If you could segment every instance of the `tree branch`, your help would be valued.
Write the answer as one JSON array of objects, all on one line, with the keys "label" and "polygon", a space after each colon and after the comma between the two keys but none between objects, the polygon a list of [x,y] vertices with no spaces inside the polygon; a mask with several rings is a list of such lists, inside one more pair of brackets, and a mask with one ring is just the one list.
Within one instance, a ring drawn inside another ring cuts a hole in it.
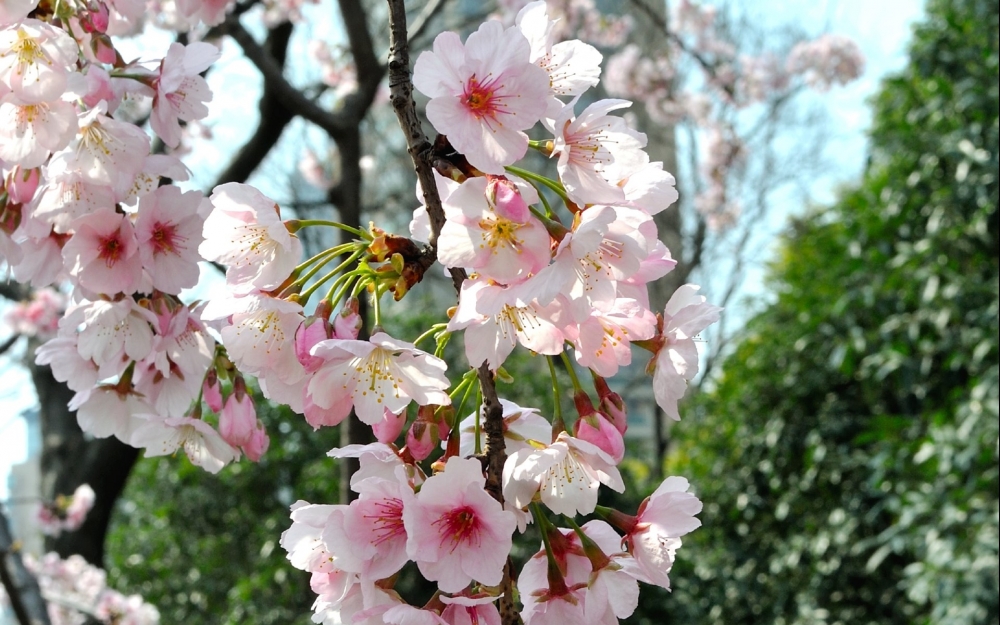
[{"label": "tree branch", "polygon": [[0,344],[0,355],[2,355],[8,351],[16,342],[20,338],[21,334],[13,334],[13,335]]},{"label": "tree branch", "polygon": [[[433,154],[431,146],[423,132],[412,95],[413,88],[410,71],[405,5],[403,0],[387,0],[389,8],[390,39],[389,70],[390,99],[406,139],[407,148],[418,178],[431,226],[428,254],[436,258],[436,241],[446,219],[433,175]],[[493,376],[485,362],[477,372],[484,400],[485,430],[487,434],[487,443],[485,452],[487,489],[496,500],[502,503],[501,474],[506,459],[502,413]],[[506,625],[519,624],[521,619],[513,603],[510,569],[509,563],[505,568],[500,590],[502,594],[499,607],[502,623]],[[466,277],[464,270],[452,269],[450,273],[457,293]]]},{"label": "tree branch", "polygon": [[2,508],[0,508],[0,578],[15,616],[21,625],[50,625],[46,606],[36,579],[24,566],[20,553],[15,547],[6,516]]},{"label": "tree branch", "polygon": [[336,140],[344,134],[349,123],[345,115],[333,113],[322,108],[315,102],[306,97],[304,93],[289,83],[284,77],[282,68],[273,57],[264,50],[238,20],[231,17],[224,22],[224,32],[232,37],[242,49],[247,58],[256,66],[263,76],[266,89],[271,90],[276,97],[280,98],[288,109],[320,127]]},{"label": "tree branch", "polygon": [[[295,115],[285,104],[285,100],[266,85],[258,104],[259,114],[258,126],[252,137],[243,145],[228,166],[218,177],[213,187],[229,182],[245,182],[274,146]],[[283,66],[286,58],[288,44],[293,28],[292,23],[286,22],[271,30],[265,43],[262,52],[273,60],[279,67]]]}]

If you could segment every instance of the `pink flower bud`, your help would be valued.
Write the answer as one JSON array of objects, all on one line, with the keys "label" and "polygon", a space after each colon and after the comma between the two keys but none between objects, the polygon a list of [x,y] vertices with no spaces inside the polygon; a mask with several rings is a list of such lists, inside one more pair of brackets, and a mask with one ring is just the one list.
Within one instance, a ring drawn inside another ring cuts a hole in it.
[{"label": "pink flower bud", "polygon": [[623,436],[627,430],[627,412],[625,404],[622,397],[617,393],[610,389],[603,377],[595,376],[595,385],[600,401],[600,407],[599,411],[615,426]]},{"label": "pink flower bud", "polygon": [[118,55],[109,36],[102,34],[95,34],[91,41],[91,48],[95,56],[101,63],[112,64],[116,62]]},{"label": "pink flower bud", "polygon": [[334,335],[340,339],[355,340],[359,335],[363,322],[359,313],[359,301],[355,298],[350,298],[343,306],[340,312],[334,320]]},{"label": "pink flower bud", "polygon": [[203,394],[203,398],[211,410],[217,413],[221,411],[223,406],[223,400],[221,392],[221,388],[216,371],[213,369],[208,372],[202,390]]},{"label": "pink flower bud", "polygon": [[310,349],[319,342],[333,337],[333,331],[326,319],[319,317],[309,317],[302,322],[296,331],[294,344],[296,357],[308,373],[313,373],[324,363],[324,359],[310,355]]},{"label": "pink flower bud", "polygon": [[530,214],[528,206],[513,183],[504,176],[488,176],[487,197],[497,214],[507,219],[520,223],[526,222]]},{"label": "pink flower bud", "polygon": [[621,432],[607,419],[593,408],[591,401],[584,391],[578,391],[573,398],[580,416],[574,427],[574,435],[578,438],[593,444],[612,457],[616,465],[624,458],[624,441]]},{"label": "pink flower bud", "polygon": [[225,441],[234,447],[248,445],[253,437],[257,422],[255,408],[252,400],[246,392],[241,378],[237,378],[234,391],[226,401],[219,416],[219,433]]},{"label": "pink flower bud", "polygon": [[11,172],[8,178],[6,186],[10,200],[14,203],[21,204],[26,204],[30,203],[34,196],[38,186],[40,174],[39,168],[35,168],[24,170],[18,165]]},{"label": "pink flower bud", "polygon": [[373,432],[377,440],[382,443],[387,445],[393,443],[401,434],[406,422],[406,415],[405,411],[397,415],[393,413],[389,410],[385,409],[383,420],[377,423],[372,426]]},{"label": "pink flower bud", "polygon": [[249,442],[241,446],[244,453],[251,462],[258,462],[269,447],[269,438],[263,425],[258,419],[253,430]]},{"label": "pink flower bud", "polygon": [[434,449],[437,443],[435,432],[436,428],[432,424],[419,420],[415,420],[406,435],[406,447],[410,454],[417,462],[426,459]]}]

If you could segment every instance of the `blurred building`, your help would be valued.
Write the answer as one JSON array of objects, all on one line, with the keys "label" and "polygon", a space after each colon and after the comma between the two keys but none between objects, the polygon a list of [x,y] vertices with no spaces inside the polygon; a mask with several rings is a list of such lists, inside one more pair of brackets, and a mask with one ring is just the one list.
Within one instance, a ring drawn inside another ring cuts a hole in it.
[{"label": "blurred building", "polygon": [[19,464],[12,465],[8,477],[9,509],[9,518],[13,535],[22,543],[25,552],[38,556],[42,555],[44,538],[39,529],[36,519],[41,490],[41,450],[42,446],[40,421],[38,408],[34,407],[22,412],[20,416],[24,420],[27,433],[26,460]]}]

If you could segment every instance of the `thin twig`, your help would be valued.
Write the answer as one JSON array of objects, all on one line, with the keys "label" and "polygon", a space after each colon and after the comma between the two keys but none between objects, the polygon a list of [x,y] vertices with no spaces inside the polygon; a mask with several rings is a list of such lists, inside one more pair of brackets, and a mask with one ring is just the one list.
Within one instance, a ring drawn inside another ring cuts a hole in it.
[{"label": "thin twig", "polygon": [[[389,8],[390,39],[389,70],[390,99],[406,139],[407,147],[417,175],[431,226],[428,254],[436,258],[436,241],[446,219],[433,175],[431,146],[423,132],[413,99],[412,92],[405,7],[403,0],[387,0]],[[483,397],[485,421],[483,430],[488,434],[485,455],[486,488],[495,499],[502,503],[501,474],[506,459],[502,412],[493,376],[485,362],[477,371]],[[508,561],[500,586],[499,609],[503,625],[514,625],[522,622],[513,602],[510,565]],[[451,274],[455,288],[459,291],[466,276],[464,270],[452,269]]]},{"label": "thin twig", "polygon": [[0,507],[0,579],[6,592],[9,603],[20,625],[50,625],[46,606],[36,579],[25,567],[19,551],[15,547],[6,516]]}]

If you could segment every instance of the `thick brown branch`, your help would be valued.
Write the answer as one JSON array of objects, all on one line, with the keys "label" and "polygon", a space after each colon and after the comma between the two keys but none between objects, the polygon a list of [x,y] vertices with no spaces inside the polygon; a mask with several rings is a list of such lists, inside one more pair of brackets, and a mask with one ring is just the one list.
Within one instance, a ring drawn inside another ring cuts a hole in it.
[{"label": "thick brown branch", "polygon": [[224,23],[225,31],[239,44],[247,58],[255,65],[264,77],[265,89],[271,90],[275,96],[282,99],[287,108],[323,129],[336,140],[344,134],[350,122],[345,115],[333,113],[324,109],[285,79],[281,65],[259,45],[238,20],[230,18]]},{"label": "thick brown branch", "polygon": [[20,625],[50,625],[48,613],[37,581],[24,566],[20,553],[15,547],[6,516],[0,507],[0,579],[6,591],[8,601]]},{"label": "thick brown branch", "polygon": [[[405,7],[403,0],[388,0],[390,32],[389,79],[391,101],[406,139],[407,147],[416,171],[431,225],[431,232],[428,254],[436,257],[436,241],[446,219],[433,175],[432,151],[417,115],[412,92]],[[502,503],[501,474],[506,457],[503,430],[502,408],[497,395],[494,376],[485,362],[477,371],[484,402],[484,429],[487,435],[486,456],[487,489],[494,498]],[[503,597],[500,603],[501,620],[504,625],[514,625],[522,621],[513,603],[511,571],[507,565],[500,586]],[[450,270],[457,292],[466,276],[463,270]]]},{"label": "thick brown branch", "polygon": [[[295,115],[284,103],[284,99],[271,89],[265,87],[258,105],[259,113],[259,124],[252,137],[242,146],[228,166],[218,177],[213,187],[229,182],[245,182],[274,146]],[[275,64],[280,67],[284,65],[288,44],[293,28],[292,23],[283,23],[271,30],[262,51],[274,60]]]}]

